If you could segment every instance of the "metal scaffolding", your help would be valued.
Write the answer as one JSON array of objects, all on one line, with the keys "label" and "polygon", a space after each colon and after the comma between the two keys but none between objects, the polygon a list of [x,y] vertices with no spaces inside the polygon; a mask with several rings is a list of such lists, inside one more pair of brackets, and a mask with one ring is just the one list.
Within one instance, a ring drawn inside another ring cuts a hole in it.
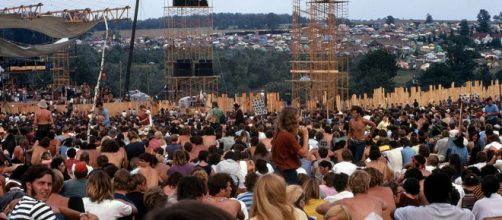
[{"label": "metal scaffolding", "polygon": [[[212,68],[213,54],[213,50],[211,36],[213,30],[212,3],[200,4],[204,1],[178,0],[172,0],[165,8],[166,26],[164,52],[164,63],[166,90],[166,98],[171,101],[176,101],[185,96],[195,96],[201,93],[216,94],[218,90],[219,75],[214,73]],[[183,6],[179,6],[180,1],[184,3]]]},{"label": "metal scaffolding", "polygon": [[[348,1],[332,0],[293,0],[292,52],[292,67],[291,71],[292,77],[292,100],[294,105],[313,109],[320,104],[331,110],[344,108],[344,106],[339,106],[341,102],[348,99],[349,65],[349,41],[348,14]],[[307,23],[301,21],[303,17],[307,17]]]}]

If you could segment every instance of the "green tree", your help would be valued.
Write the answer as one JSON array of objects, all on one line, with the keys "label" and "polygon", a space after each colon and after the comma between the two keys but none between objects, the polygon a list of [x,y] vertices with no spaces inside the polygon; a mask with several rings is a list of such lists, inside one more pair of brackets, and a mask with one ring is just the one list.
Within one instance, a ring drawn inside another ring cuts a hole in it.
[{"label": "green tree", "polygon": [[491,47],[496,48],[494,49],[498,49],[502,48],[502,38],[494,38],[491,43]]},{"label": "green tree", "polygon": [[482,81],[484,86],[489,85],[492,79],[492,77],[489,70],[488,66],[485,64],[483,64],[477,69],[475,74],[474,75],[474,79],[477,80]]},{"label": "green tree", "polygon": [[433,23],[433,19],[431,15],[428,13],[426,16],[426,20],[425,23],[427,24],[429,24]]},{"label": "green tree", "polygon": [[390,15],[386,17],[386,24],[391,25],[389,24],[394,24],[395,20],[393,16]]},{"label": "green tree", "polygon": [[460,25],[460,34],[461,36],[468,37],[470,34],[470,30],[469,25],[466,19],[462,19],[464,20],[461,20]]},{"label": "green tree", "polygon": [[397,75],[398,68],[396,64],[396,57],[392,54],[385,50],[381,49],[379,50],[372,51],[361,57],[357,63],[356,68],[351,71],[352,76],[351,79],[351,87],[354,93],[360,94],[365,93],[370,93],[376,88],[382,87],[388,90],[392,90],[396,84],[391,79]]},{"label": "green tree", "polygon": [[451,81],[454,76],[453,72],[450,69],[446,64],[442,63],[434,63],[419,77],[419,81],[420,85],[424,86],[441,84],[442,85],[446,86],[451,84]]},{"label": "green tree", "polygon": [[279,16],[277,14],[273,13],[268,13],[266,17],[266,23],[268,28],[272,30],[274,30],[278,28],[280,23]]},{"label": "green tree", "polygon": [[502,70],[499,70],[499,71],[495,73],[495,79],[499,80],[499,82],[502,82]]},{"label": "green tree", "polygon": [[479,32],[488,33],[490,32],[490,21],[491,17],[489,13],[485,9],[481,9],[477,16],[478,22],[478,27],[477,31]]},{"label": "green tree", "polygon": [[454,76],[451,80],[456,82],[458,84],[462,83],[473,78],[473,72],[476,66],[474,59],[479,57],[479,53],[475,51],[469,50],[465,50],[465,46],[472,46],[473,44],[472,39],[461,36],[454,36],[449,38],[449,39],[444,47],[447,53],[448,59],[446,63],[454,74]]}]

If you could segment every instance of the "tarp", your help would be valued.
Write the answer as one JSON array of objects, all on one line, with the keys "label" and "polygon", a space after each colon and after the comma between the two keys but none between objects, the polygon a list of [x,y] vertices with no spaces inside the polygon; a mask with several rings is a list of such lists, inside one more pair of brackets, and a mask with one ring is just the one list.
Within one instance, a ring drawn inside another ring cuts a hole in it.
[{"label": "tarp", "polygon": [[66,48],[74,42],[74,40],[66,40],[68,39],[58,41],[52,44],[36,45],[25,47],[17,45],[4,39],[0,38],[0,57],[35,57],[47,55],[57,52],[59,50]]},{"label": "tarp", "polygon": [[68,22],[65,18],[52,16],[42,16],[34,18],[24,18],[18,14],[0,14],[0,29],[14,28],[27,29],[45,34],[46,35],[55,38],[72,38],[80,35],[86,32],[95,26],[100,21],[80,22],[76,23]]}]

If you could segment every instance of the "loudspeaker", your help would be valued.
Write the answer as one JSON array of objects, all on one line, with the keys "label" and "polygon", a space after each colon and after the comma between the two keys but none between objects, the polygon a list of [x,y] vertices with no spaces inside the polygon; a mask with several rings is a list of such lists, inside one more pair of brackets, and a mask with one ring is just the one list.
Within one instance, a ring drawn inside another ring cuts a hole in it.
[{"label": "loudspeaker", "polygon": [[195,66],[195,76],[213,76],[214,74],[212,64],[212,60],[199,60],[199,63],[196,63]]},{"label": "loudspeaker", "polygon": [[188,77],[192,76],[192,60],[188,59],[184,59],[186,60],[177,60],[177,61],[174,65],[174,70],[173,75],[176,77]]},{"label": "loudspeaker", "polygon": [[174,0],[173,2],[173,6],[208,6],[208,1],[206,0]]}]

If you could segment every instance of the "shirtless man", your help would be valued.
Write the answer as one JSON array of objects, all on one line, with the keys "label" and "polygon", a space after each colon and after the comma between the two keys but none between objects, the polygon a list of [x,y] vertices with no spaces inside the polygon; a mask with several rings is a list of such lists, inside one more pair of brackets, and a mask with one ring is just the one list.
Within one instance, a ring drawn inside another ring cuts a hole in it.
[{"label": "shirtless man", "polygon": [[336,205],[342,205],[346,206],[351,214],[352,219],[356,220],[373,219],[382,219],[383,213],[387,208],[387,203],[383,200],[377,197],[372,196],[368,195],[368,191],[371,176],[366,172],[361,170],[357,170],[350,176],[349,181],[349,185],[354,196],[353,198],[348,198],[336,201],[336,202],[322,204],[316,208],[317,212],[324,215],[330,208]]},{"label": "shirtless man", "polygon": [[[366,141],[371,138],[376,127],[375,123],[369,120],[362,118],[363,110],[360,106],[352,106],[351,112],[352,118],[349,123],[348,140],[346,147],[350,147],[350,149],[354,155],[353,162],[358,163],[362,158],[364,152]],[[370,126],[370,132],[367,136],[364,134],[366,126]]]},{"label": "shirtless man", "polygon": [[49,133],[51,126],[55,125],[54,124],[54,121],[51,113],[48,109],[47,111],[48,106],[45,100],[42,100],[37,104],[39,108],[35,114],[33,126],[34,126],[34,130],[36,130],[36,137],[38,141],[42,140],[43,137],[47,137]]},{"label": "shirtless man", "polygon": [[384,181],[384,175],[377,170],[378,169],[370,168],[366,168],[365,171],[369,173],[371,177],[370,183],[370,187],[368,191],[368,195],[376,197],[381,199],[387,203],[387,209],[383,211],[383,219],[388,220],[392,219],[390,214],[396,207],[394,198],[393,193],[390,187],[388,187],[382,186]]},{"label": "shirtless man", "polygon": [[138,173],[142,175],[146,178],[147,186],[148,189],[154,188],[158,186],[160,178],[156,169],[155,168],[157,164],[157,158],[153,155],[148,153],[144,153],[139,156],[139,171]]},{"label": "shirtless man", "polygon": [[31,164],[34,165],[36,165],[41,164],[42,160],[42,158],[41,158],[43,153],[48,151],[48,149],[50,142],[49,138],[46,137],[42,139],[41,138],[40,142],[36,142],[33,147],[32,150]]},{"label": "shirtless man", "polygon": [[232,217],[239,219],[244,219],[244,214],[241,209],[241,205],[238,201],[229,198],[232,191],[232,187],[233,181],[229,174],[223,173],[219,173],[209,177],[208,182],[209,196],[204,199],[205,203],[215,206],[230,213]]}]

